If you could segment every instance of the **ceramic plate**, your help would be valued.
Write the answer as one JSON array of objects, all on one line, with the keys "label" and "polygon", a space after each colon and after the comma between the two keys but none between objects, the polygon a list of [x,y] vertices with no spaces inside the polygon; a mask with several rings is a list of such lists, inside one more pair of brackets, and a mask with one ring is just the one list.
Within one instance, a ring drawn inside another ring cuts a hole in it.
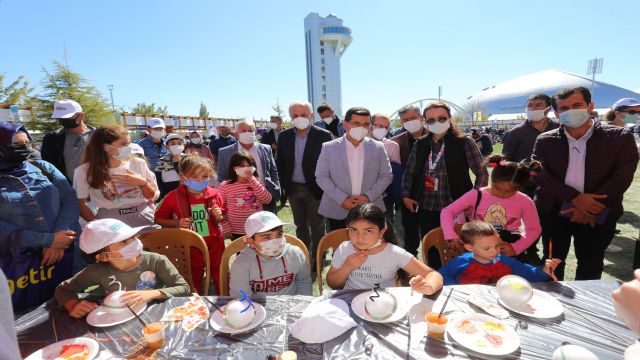
[{"label": "ceramic plate", "polygon": [[[126,308],[114,308],[100,305],[87,316],[87,324],[97,327],[108,327],[126,322],[134,318],[134,315]],[[146,309],[147,305],[143,303],[135,306],[133,310],[139,315]]]},{"label": "ceramic plate", "polygon": [[506,323],[494,317],[488,315],[476,313],[465,313],[453,317],[447,325],[446,331],[453,340],[464,347],[475,352],[487,355],[507,355],[517,350],[520,346],[520,342],[518,334]]},{"label": "ceramic plate", "polygon": [[351,308],[354,313],[359,317],[364,320],[371,322],[382,323],[388,323],[397,321],[405,318],[409,310],[405,300],[392,292],[388,292],[395,296],[397,301],[398,305],[395,312],[388,318],[383,320],[379,320],[371,318],[365,311],[365,304],[366,300],[371,294],[371,292],[367,291],[356,296],[351,302]]},{"label": "ceramic plate", "polygon": [[217,310],[211,314],[210,321],[209,321],[213,329],[220,332],[230,334],[235,334],[247,332],[252,330],[261,324],[266,318],[266,312],[265,308],[261,305],[254,302],[253,304],[255,307],[256,315],[252,322],[247,326],[243,328],[237,329],[231,327],[226,324],[223,317],[221,312]]},{"label": "ceramic plate", "polygon": [[85,344],[89,353],[84,359],[89,360],[93,359],[98,353],[99,349],[99,345],[95,340],[88,338],[80,337],[76,338],[69,339],[52,344],[46,347],[35,352],[24,360],[50,360],[59,359],[58,357],[64,345],[65,346],[76,344]]},{"label": "ceramic plate", "polygon": [[534,289],[532,298],[525,304],[521,305],[514,305],[504,301],[502,299],[498,299],[499,303],[506,308],[516,313],[535,318],[541,318],[545,319],[559,317],[563,312],[563,306],[556,298],[540,290]]}]

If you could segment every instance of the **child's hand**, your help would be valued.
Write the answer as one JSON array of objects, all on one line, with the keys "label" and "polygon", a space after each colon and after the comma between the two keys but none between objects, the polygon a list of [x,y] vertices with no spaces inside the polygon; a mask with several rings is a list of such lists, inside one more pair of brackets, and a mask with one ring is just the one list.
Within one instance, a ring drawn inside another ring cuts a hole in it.
[{"label": "child's hand", "polygon": [[215,204],[214,203],[212,207],[208,209],[209,215],[217,221],[215,222],[220,222],[224,219],[223,218],[222,210]]},{"label": "child's hand", "polygon": [[465,251],[464,244],[460,238],[458,237],[457,237],[453,239],[447,239],[447,243],[450,249],[453,249],[458,251],[463,252]]},{"label": "child's hand", "polygon": [[141,290],[139,291],[128,291],[124,293],[121,297],[121,302],[130,306],[134,306],[143,303],[147,303],[152,300],[162,298],[163,294],[157,290]]},{"label": "child's hand", "polygon": [[193,219],[190,217],[185,217],[187,218],[183,218],[179,219],[179,227],[182,228],[190,228],[191,224],[193,223]]},{"label": "child's hand", "polygon": [[364,263],[368,257],[368,253],[365,251],[359,251],[347,257],[343,265],[343,266],[347,266],[347,268],[350,272],[355,270],[356,269]]},{"label": "child's hand", "polygon": [[415,291],[426,295],[430,295],[436,292],[435,291],[433,287],[431,283],[429,283],[427,279],[420,275],[419,275],[412,277],[409,282],[410,287]]},{"label": "child's hand", "polygon": [[76,318],[81,318],[85,316],[94,310],[94,309],[98,307],[96,303],[84,300],[77,302],[69,312],[69,316]]},{"label": "child's hand", "polygon": [[552,258],[554,259],[547,259],[544,266],[543,271],[551,277],[554,281],[558,280],[554,273],[555,268],[561,263],[561,260],[556,258]]},{"label": "child's hand", "polygon": [[500,245],[500,249],[501,253],[507,256],[515,256],[516,254],[516,252],[511,243],[504,242]]}]

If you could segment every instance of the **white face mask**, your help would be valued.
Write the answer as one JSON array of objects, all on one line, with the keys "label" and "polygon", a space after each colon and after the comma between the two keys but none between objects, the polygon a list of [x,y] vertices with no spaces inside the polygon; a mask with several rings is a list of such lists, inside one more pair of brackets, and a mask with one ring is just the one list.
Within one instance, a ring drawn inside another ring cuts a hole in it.
[{"label": "white face mask", "polygon": [[238,176],[242,177],[246,177],[251,175],[255,172],[256,168],[252,166],[248,166],[250,167],[241,167],[235,168],[235,171]]},{"label": "white face mask", "polygon": [[415,133],[419,131],[423,128],[422,122],[418,119],[414,119],[416,120],[411,120],[404,123],[403,122],[403,126],[408,132],[412,133]]},{"label": "white face mask", "polygon": [[528,120],[536,122],[541,120],[545,118],[546,117],[545,113],[546,109],[542,110],[526,110],[526,115]]},{"label": "white face mask", "polygon": [[119,250],[118,251],[121,255],[122,259],[126,260],[133,259],[140,255],[143,249],[143,245],[141,241],[137,238],[136,240],[128,244]]},{"label": "white face mask", "polygon": [[269,128],[274,129],[276,129],[278,126],[278,124],[274,122],[270,122],[269,124]]},{"label": "white face mask", "polygon": [[585,123],[590,117],[589,111],[586,109],[576,109],[574,110],[568,110],[564,112],[559,114],[559,119],[562,124],[570,128],[575,128],[579,127]]},{"label": "white face mask", "polygon": [[285,237],[278,238],[262,242],[260,245],[261,249],[260,254],[271,257],[280,255],[282,252],[286,243]]},{"label": "white face mask", "polygon": [[324,122],[328,125],[334,121],[333,117],[328,117],[326,118],[322,118],[323,123]]},{"label": "white face mask", "polygon": [[194,137],[190,138],[191,143],[196,144],[200,144],[202,142],[202,138],[200,137]]},{"label": "white face mask", "polygon": [[118,152],[117,156],[110,153],[109,154],[110,156],[117,160],[128,160],[131,156],[132,151],[130,147],[129,146],[121,147],[120,148],[109,145],[106,145],[113,149],[116,149]]},{"label": "white face mask", "polygon": [[446,123],[441,123],[437,121],[433,124],[429,124],[427,127],[427,130],[432,133],[437,134],[442,134],[449,130],[451,124],[447,121]]},{"label": "white face mask", "polygon": [[150,133],[149,132],[150,136],[157,140],[157,139],[161,139],[164,135],[164,130],[152,130]]},{"label": "white face mask", "polygon": [[370,250],[378,247],[381,246],[382,242],[382,240],[383,239],[379,238],[376,243],[369,247],[368,250]]},{"label": "white face mask", "polygon": [[239,140],[242,144],[249,145],[253,144],[255,141],[256,137],[255,132],[244,132],[239,134]]},{"label": "white face mask", "polygon": [[358,142],[364,139],[364,138],[368,133],[369,129],[364,127],[358,127],[354,128],[349,129],[349,136]]},{"label": "white face mask", "polygon": [[303,130],[309,127],[310,123],[310,120],[306,118],[302,117],[298,117],[294,119],[293,118],[292,122],[295,127],[300,130]]},{"label": "white face mask", "polygon": [[375,128],[372,133],[375,139],[381,140],[387,135],[388,131],[387,129],[383,128]]},{"label": "white face mask", "polygon": [[174,155],[178,155],[182,153],[184,149],[184,146],[182,145],[173,145],[169,146],[169,148],[170,152]]}]

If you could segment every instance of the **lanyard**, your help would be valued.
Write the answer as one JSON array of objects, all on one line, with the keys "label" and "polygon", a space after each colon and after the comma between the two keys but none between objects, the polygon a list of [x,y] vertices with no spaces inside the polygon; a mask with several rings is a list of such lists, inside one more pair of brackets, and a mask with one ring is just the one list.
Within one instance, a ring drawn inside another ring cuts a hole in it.
[{"label": "lanyard", "polygon": [[429,171],[430,173],[434,171],[444,152],[445,147],[445,143],[443,142],[441,147],[436,157],[435,161],[432,161],[432,159],[433,149],[429,154],[429,159],[428,157],[429,165]]},{"label": "lanyard", "polygon": [[[256,254],[256,259],[258,264],[260,276],[260,279],[263,280],[263,272],[259,255]],[[281,259],[281,261],[283,265],[284,273],[286,274],[288,273],[286,264],[284,258],[284,256],[282,256]]]}]

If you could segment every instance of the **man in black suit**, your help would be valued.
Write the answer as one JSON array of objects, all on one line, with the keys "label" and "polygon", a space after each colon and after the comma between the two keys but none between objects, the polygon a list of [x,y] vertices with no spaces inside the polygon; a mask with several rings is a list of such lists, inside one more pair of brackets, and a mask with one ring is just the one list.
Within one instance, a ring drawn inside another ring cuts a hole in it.
[{"label": "man in black suit", "polygon": [[305,244],[310,252],[312,265],[314,263],[317,246],[324,233],[324,217],[318,214],[318,209],[323,192],[317,184],[315,177],[316,166],[322,148],[322,144],[332,140],[332,135],[329,131],[321,129],[310,124],[313,117],[313,112],[311,104],[307,102],[294,102],[289,107],[289,113],[294,127],[286,130],[281,133],[278,140],[278,150],[277,165],[282,189],[284,189],[291,207],[296,228],[296,234]]},{"label": "man in black suit", "polygon": [[274,158],[278,159],[277,158],[277,147],[280,134],[285,130],[282,124],[282,118],[276,115],[270,117],[269,130],[261,137],[260,142],[267,145],[271,146]]}]

